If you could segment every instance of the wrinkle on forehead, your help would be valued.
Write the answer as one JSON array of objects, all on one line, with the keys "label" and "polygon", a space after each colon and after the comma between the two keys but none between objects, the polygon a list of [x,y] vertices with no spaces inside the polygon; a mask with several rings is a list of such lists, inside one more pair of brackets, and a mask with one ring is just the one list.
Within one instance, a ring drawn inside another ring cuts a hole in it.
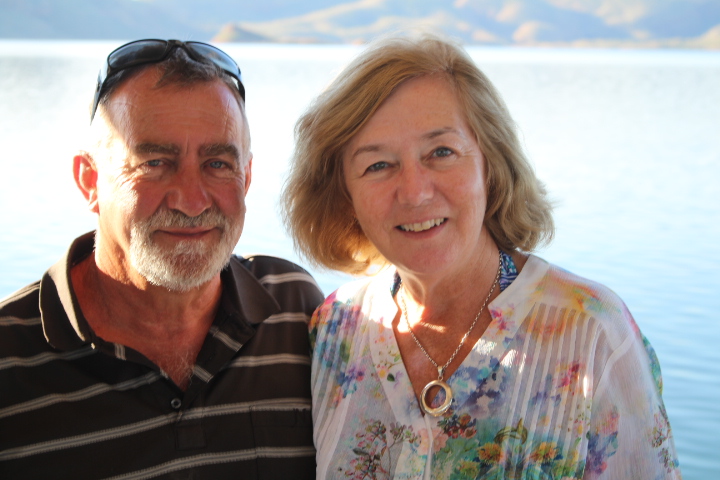
[{"label": "wrinkle on forehead", "polygon": [[[237,99],[235,103],[240,114],[231,119],[229,115],[225,116],[226,129],[231,122],[240,132],[241,151],[235,157],[238,161],[242,160],[244,162],[248,161],[250,157],[251,147],[251,137],[244,103]],[[226,112],[232,111],[232,108],[227,108]]]},{"label": "wrinkle on forehead", "polygon": [[[137,135],[138,129],[142,129],[142,118],[136,118],[132,110],[141,102],[145,102],[148,92],[172,91],[177,92],[189,91],[214,82],[201,82],[197,84],[185,85],[170,84],[158,88],[155,84],[156,80],[150,70],[144,76],[142,73],[118,88],[107,102],[99,108],[91,133],[94,138],[93,146],[96,153],[104,157],[108,156],[113,157],[113,151],[116,143],[125,143],[133,138],[142,142],[141,136]],[[231,131],[237,140],[238,146],[203,145],[204,150],[231,153],[235,159],[245,161],[250,158],[250,134],[243,106],[226,84],[218,80],[222,88],[228,89],[227,95],[223,95],[218,99],[224,107],[207,113],[216,115],[214,121],[227,131]],[[133,150],[145,149],[151,146],[142,144],[138,146],[126,145]],[[187,151],[189,145],[174,145]],[[159,150],[149,152],[166,153]],[[167,106],[171,107],[173,102],[168,102]],[[152,148],[161,148],[154,145]]]}]

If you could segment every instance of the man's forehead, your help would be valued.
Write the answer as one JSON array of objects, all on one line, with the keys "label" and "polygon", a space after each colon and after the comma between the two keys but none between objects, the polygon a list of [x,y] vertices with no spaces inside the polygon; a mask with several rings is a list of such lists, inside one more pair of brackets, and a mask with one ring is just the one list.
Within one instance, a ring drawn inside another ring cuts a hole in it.
[{"label": "man's forehead", "polygon": [[157,88],[148,76],[143,77],[129,80],[127,84],[120,87],[108,101],[106,111],[111,122],[121,131],[128,133],[146,130],[150,127],[154,130],[171,129],[178,127],[185,123],[191,127],[209,129],[218,133],[233,133],[245,127],[245,118],[231,90],[221,81],[210,81],[187,86],[167,85]]},{"label": "man's forehead", "polygon": [[189,86],[175,85],[156,86],[159,73],[154,69],[148,69],[127,80],[113,92],[101,114],[102,120],[93,122],[94,126],[106,132],[102,134],[109,141],[105,144],[109,149],[121,148],[113,156],[123,157],[128,154],[156,153],[178,157],[184,154],[215,155],[221,152],[239,160],[250,154],[250,136],[244,115],[234,94],[222,80],[200,82]]},{"label": "man's forehead", "polygon": [[188,89],[192,89],[199,85],[215,84],[222,85],[232,97],[240,100],[239,92],[220,77],[208,79],[189,79],[178,76],[166,76],[162,68],[162,64],[151,64],[144,67],[121,81],[115,88],[109,98],[111,98],[115,92],[128,88],[142,90],[149,90],[154,91],[167,89],[181,91]]},{"label": "man's forehead", "polygon": [[158,83],[161,77],[161,72],[156,68],[151,66],[131,77],[118,86],[108,99],[106,106],[111,110],[124,109],[128,107],[139,108],[149,105],[154,107],[164,105],[173,105],[177,107],[192,107],[188,103],[188,98],[192,96],[203,96],[201,104],[206,103],[224,107],[214,112],[217,116],[237,118],[238,123],[242,121],[244,116],[242,112],[243,107],[234,90],[219,78],[211,80],[194,82],[189,84],[183,83]]}]

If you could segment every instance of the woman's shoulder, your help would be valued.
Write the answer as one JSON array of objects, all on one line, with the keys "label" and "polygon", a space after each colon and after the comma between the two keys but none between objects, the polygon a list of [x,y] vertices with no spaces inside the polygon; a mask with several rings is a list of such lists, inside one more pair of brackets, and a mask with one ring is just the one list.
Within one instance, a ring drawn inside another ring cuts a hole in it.
[{"label": "woman's shoulder", "polygon": [[579,299],[601,299],[608,302],[622,302],[619,296],[609,287],[599,282],[577,274],[560,266],[537,257],[533,256],[531,258],[547,264],[547,277],[548,287],[555,287],[559,288],[561,292]]},{"label": "woman's shoulder", "polygon": [[351,281],[341,286],[327,297],[321,306],[326,307],[330,307],[335,309],[352,308],[356,306],[381,297],[388,297],[392,288],[395,272],[395,268],[388,268],[373,276],[360,278]]},{"label": "woman's shoulder", "polygon": [[525,277],[524,287],[531,288],[536,295],[554,299],[572,304],[574,306],[590,313],[594,312],[598,313],[608,311],[621,310],[625,309],[624,303],[614,291],[602,283],[586,278],[534,255],[530,255],[527,262],[522,271],[519,279]]},{"label": "woman's shoulder", "polygon": [[330,294],[316,311],[313,319],[315,324],[326,322],[331,319],[355,317],[362,311],[367,312],[380,309],[379,305],[384,305],[392,301],[391,289],[395,269],[387,269],[371,277],[365,277],[346,283]]},{"label": "woman's shoulder", "polygon": [[519,280],[526,271],[530,280],[524,283],[524,290],[533,304],[545,305],[546,308],[553,307],[557,310],[565,309],[566,314],[577,320],[590,322],[608,333],[612,332],[619,338],[626,337],[630,330],[638,333],[638,328],[624,301],[611,289],[605,285],[576,274],[536,256],[531,255],[521,273]]}]

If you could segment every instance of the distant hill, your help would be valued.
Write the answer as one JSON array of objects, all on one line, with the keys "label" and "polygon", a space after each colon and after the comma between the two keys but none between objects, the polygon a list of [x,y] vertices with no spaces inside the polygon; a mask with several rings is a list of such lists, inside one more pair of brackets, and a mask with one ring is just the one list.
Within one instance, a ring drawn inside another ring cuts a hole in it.
[{"label": "distant hill", "polygon": [[469,44],[524,45],[670,47],[720,49],[720,0],[360,0],[343,2],[335,0],[215,0],[206,2],[193,0],[0,0],[0,38],[32,39],[128,39],[151,37],[244,42],[362,43],[389,31],[420,27],[441,30]]}]

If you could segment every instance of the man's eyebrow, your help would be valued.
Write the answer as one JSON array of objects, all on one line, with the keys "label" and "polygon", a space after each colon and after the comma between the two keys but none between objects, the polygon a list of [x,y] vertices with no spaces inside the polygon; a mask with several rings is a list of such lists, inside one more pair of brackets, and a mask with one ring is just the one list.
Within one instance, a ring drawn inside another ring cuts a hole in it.
[{"label": "man's eyebrow", "polygon": [[199,150],[199,154],[203,156],[219,156],[228,154],[236,160],[240,160],[240,153],[238,149],[235,145],[231,144],[223,143],[215,143],[201,146]]},{"label": "man's eyebrow", "polygon": [[141,143],[135,146],[134,150],[136,154],[160,154],[176,156],[180,155],[180,149],[177,145],[173,144],[160,144],[145,142],[146,143]]}]

